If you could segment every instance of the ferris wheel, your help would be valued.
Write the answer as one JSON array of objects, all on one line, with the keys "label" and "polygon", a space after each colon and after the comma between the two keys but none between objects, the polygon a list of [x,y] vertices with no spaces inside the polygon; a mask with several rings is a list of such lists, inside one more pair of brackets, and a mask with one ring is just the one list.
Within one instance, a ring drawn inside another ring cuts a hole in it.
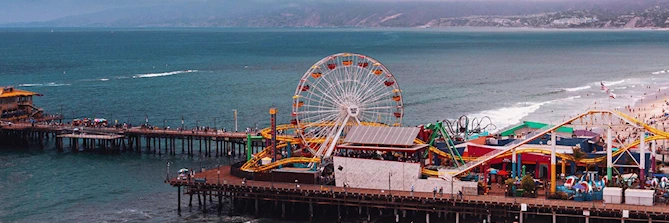
[{"label": "ferris wheel", "polygon": [[386,67],[374,59],[360,54],[338,53],[324,58],[313,65],[301,78],[293,97],[292,116],[291,124],[296,125],[296,132],[301,138],[304,144],[314,156],[328,158],[332,153],[335,146],[352,125],[377,125],[400,126],[403,115],[403,100],[399,86],[395,78]]}]

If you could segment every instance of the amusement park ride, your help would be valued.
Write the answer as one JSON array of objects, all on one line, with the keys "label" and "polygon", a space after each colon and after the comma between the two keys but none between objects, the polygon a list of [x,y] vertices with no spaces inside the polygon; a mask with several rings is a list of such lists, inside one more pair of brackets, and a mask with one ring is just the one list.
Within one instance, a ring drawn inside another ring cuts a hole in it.
[{"label": "amusement park ride", "polygon": [[[300,80],[294,93],[290,124],[276,125],[275,121],[276,110],[272,110],[272,126],[261,131],[262,137],[272,142],[269,146],[251,157],[240,169],[249,172],[265,172],[291,166],[318,172],[326,168],[334,169],[333,158],[339,154],[340,146],[354,126],[368,126],[388,128],[401,127],[404,109],[402,92],[393,74],[382,64],[368,56],[350,53],[340,53],[323,58],[308,69]],[[646,151],[648,142],[669,139],[669,133],[657,129],[618,111],[610,110],[590,110],[555,125],[548,125],[531,133],[525,133],[515,136],[515,140],[500,146],[493,147],[483,155],[472,156],[460,148],[464,145],[466,151],[476,138],[483,138],[483,144],[493,136],[486,132],[497,127],[491,124],[482,125],[484,119],[470,121],[465,115],[454,121],[446,120],[422,126],[413,144],[426,146],[419,156],[427,159],[420,159],[420,174],[424,178],[436,177],[446,181],[465,176],[480,169],[488,169],[493,161],[511,156],[512,177],[519,176],[520,166],[516,164],[521,154],[550,157],[549,171],[552,194],[556,191],[557,160],[562,162],[562,175],[565,171],[565,164],[588,166],[601,164],[607,167],[604,182],[612,182],[614,167],[634,167],[639,169],[639,179],[645,179],[646,170]],[[556,147],[560,142],[555,130],[564,126],[587,128],[599,128],[604,130],[606,155],[578,157],[570,152],[557,152]],[[624,143],[619,140],[613,141],[615,131],[632,126],[638,134],[638,139]],[[629,154],[634,147],[641,154],[638,161],[632,157],[635,165],[625,165],[615,163],[625,154]],[[444,158],[450,165],[431,166],[434,157]],[[657,146],[654,142],[651,146],[651,172],[654,168],[654,151]],[[546,146],[538,146],[532,142],[548,140]],[[591,179],[596,186],[603,187],[601,180]],[[568,178],[571,186],[577,184],[575,178]],[[260,162],[263,158],[272,158],[270,163]],[[371,148],[380,148],[379,145],[359,145]],[[384,150],[388,153],[402,153],[397,150]],[[287,134],[276,135],[277,130]]]}]

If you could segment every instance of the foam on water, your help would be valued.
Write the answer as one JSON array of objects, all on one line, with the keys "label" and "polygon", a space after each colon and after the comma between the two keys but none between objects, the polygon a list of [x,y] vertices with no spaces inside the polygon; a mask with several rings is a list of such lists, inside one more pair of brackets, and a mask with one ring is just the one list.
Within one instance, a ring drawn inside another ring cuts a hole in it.
[{"label": "foam on water", "polygon": [[593,86],[589,85],[586,85],[584,86],[577,87],[571,88],[565,88],[564,90],[568,92],[572,92],[584,90],[589,89]]},{"label": "foam on water", "polygon": [[189,73],[198,72],[198,70],[182,70],[178,71],[174,71],[161,73],[155,73],[139,74],[133,75],[133,78],[147,78],[156,77],[169,76],[178,74]]},{"label": "foam on water", "polygon": [[45,84],[40,83],[26,84],[19,84],[20,87],[53,87],[64,86],[68,86],[71,84],[63,83],[50,82],[48,83],[43,83]]},{"label": "foam on water", "polygon": [[608,86],[612,86],[620,84],[625,83],[626,80],[623,79],[623,80],[608,82],[604,82],[603,81],[604,85]]},{"label": "foam on water", "polygon": [[479,112],[469,115],[470,117],[475,118],[481,119],[485,116],[489,117],[495,124],[497,129],[493,131],[500,131],[510,126],[518,123],[524,118],[530,114],[538,110],[543,105],[551,103],[553,101],[547,101],[538,103],[532,102],[524,102],[518,103],[513,106],[487,110]]}]

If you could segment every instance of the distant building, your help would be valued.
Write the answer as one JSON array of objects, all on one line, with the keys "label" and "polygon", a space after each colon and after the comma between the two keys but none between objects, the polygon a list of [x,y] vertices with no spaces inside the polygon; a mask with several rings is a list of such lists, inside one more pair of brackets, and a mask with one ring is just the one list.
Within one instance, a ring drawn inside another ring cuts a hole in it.
[{"label": "distant building", "polygon": [[22,90],[16,89],[13,87],[9,86],[0,88],[0,119],[12,121],[17,120],[33,118],[38,118],[42,116],[43,110],[35,106],[32,99],[33,96],[41,96],[40,94],[33,92]]}]

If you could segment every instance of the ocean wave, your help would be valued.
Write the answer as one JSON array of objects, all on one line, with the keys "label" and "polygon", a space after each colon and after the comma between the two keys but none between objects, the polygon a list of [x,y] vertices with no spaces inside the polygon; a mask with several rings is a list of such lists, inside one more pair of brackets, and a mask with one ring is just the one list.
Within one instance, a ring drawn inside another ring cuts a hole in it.
[{"label": "ocean wave", "polygon": [[101,81],[107,81],[110,79],[106,78],[102,78],[97,80]]},{"label": "ocean wave", "polygon": [[568,92],[572,92],[577,91],[584,90],[588,89],[592,87],[591,85],[587,85],[578,87],[570,88],[565,88],[564,90]]},{"label": "ocean wave", "polygon": [[37,86],[41,86],[44,84],[19,84],[20,87],[32,87]]},{"label": "ocean wave", "polygon": [[661,71],[657,71],[650,73],[654,75],[668,73],[669,71],[669,70],[659,70]]},{"label": "ocean wave", "polygon": [[38,83],[20,84],[19,83],[19,87],[53,87],[64,86],[68,86],[71,84],[61,83],[52,82],[48,83],[44,83],[46,84]]},{"label": "ocean wave", "polygon": [[544,92],[531,95],[533,96],[543,96],[555,94],[566,92],[566,90],[564,89],[560,89],[558,90],[554,90],[546,92]]},{"label": "ocean wave", "polygon": [[157,77],[168,76],[185,73],[189,73],[198,72],[198,70],[182,70],[178,71],[174,71],[161,73],[155,73],[139,74],[133,75],[133,78],[144,78]]},{"label": "ocean wave", "polygon": [[560,99],[557,100],[559,101],[568,101],[580,98],[582,97],[579,95],[576,96],[571,96],[566,98]]},{"label": "ocean wave", "polygon": [[612,86],[624,83],[626,81],[624,80],[620,80],[618,81],[609,82],[605,82],[603,83],[607,86]]},{"label": "ocean wave", "polygon": [[485,116],[488,116],[496,126],[498,128],[494,131],[501,131],[510,126],[515,125],[519,123],[526,117],[536,111],[542,106],[553,103],[565,101],[571,101],[582,97],[579,95],[574,96],[570,96],[565,98],[556,99],[542,102],[520,102],[513,106],[482,111],[469,115],[468,116],[472,117],[481,118]]},{"label": "ocean wave", "polygon": [[494,131],[500,131],[510,126],[520,123],[522,119],[539,109],[543,105],[551,103],[553,101],[548,101],[537,103],[527,102],[519,103],[514,106],[501,108],[482,111],[468,116],[472,117],[481,118],[485,116],[489,117],[496,126],[498,128]]}]

